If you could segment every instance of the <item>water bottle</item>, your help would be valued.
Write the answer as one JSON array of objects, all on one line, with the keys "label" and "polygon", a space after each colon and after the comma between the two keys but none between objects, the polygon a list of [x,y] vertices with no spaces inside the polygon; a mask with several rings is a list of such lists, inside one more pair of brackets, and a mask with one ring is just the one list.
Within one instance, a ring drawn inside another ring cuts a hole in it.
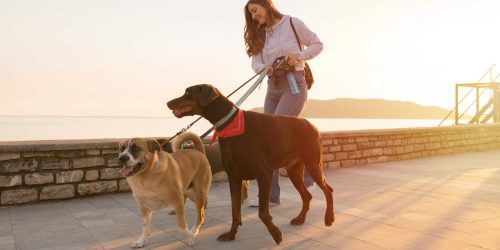
[{"label": "water bottle", "polygon": [[300,91],[297,84],[296,79],[292,72],[288,72],[287,75],[287,79],[289,83],[292,94],[299,94],[300,92]]}]

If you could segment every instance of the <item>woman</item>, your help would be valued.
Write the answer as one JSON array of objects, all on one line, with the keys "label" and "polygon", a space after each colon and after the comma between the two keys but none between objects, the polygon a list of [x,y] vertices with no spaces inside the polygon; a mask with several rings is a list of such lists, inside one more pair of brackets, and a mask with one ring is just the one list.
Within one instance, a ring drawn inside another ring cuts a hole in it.
[{"label": "woman", "polygon": [[[304,62],[317,56],[323,50],[323,45],[316,34],[309,29],[300,19],[281,14],[275,7],[271,0],[249,0],[244,9],[246,24],[244,31],[244,39],[248,56],[252,58],[252,67],[254,71],[258,72],[268,65],[272,65],[276,58],[283,56],[288,56],[287,63],[292,69],[291,75],[274,73],[272,67],[268,74],[268,88],[264,105],[264,112],[268,114],[298,116],[303,109],[307,98],[307,87],[304,76]],[[279,170],[275,170],[272,181],[270,203],[275,205],[280,203],[280,189],[278,181]],[[304,180],[310,192],[314,189],[314,183],[309,175],[305,171]],[[249,201],[249,206],[258,207],[258,198]],[[292,27],[292,22],[300,42],[300,48]],[[290,79],[290,75],[296,80]]]}]

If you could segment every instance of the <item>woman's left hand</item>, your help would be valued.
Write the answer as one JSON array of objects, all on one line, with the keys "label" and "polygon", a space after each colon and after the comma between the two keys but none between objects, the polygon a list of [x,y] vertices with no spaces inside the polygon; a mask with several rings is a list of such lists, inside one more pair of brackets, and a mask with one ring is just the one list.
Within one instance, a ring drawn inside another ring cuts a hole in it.
[{"label": "woman's left hand", "polygon": [[295,64],[299,63],[299,60],[297,55],[288,55],[287,63],[291,66],[295,65]]}]

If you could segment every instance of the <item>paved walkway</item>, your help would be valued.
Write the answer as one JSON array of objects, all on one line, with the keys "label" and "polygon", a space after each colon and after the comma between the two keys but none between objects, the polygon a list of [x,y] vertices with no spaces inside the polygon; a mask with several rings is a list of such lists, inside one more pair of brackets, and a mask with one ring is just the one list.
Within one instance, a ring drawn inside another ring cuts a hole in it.
[{"label": "paved walkway", "polygon": [[[468,153],[342,169],[328,170],[325,175],[334,188],[336,219],[334,226],[327,229],[323,224],[324,204],[322,193],[315,191],[312,206],[304,226],[290,226],[289,222],[300,210],[299,196],[287,178],[281,177],[282,204],[271,209],[274,220],[284,232],[282,245],[276,246],[262,223],[258,220],[257,209],[244,206],[244,221],[234,242],[217,242],[216,237],[229,228],[231,213],[227,183],[216,184],[211,188],[205,224],[201,229],[197,244],[192,248],[179,240],[180,236],[175,227],[175,217],[163,212],[153,215],[152,235],[147,244],[147,248],[156,249],[460,249],[500,249],[500,150],[486,152]],[[124,193],[23,206],[0,208],[0,249],[130,249],[130,243],[140,234],[140,222],[137,206],[130,193]],[[189,203],[188,215],[189,225],[193,223],[193,206]],[[255,195],[256,185],[251,185],[251,197]]]}]

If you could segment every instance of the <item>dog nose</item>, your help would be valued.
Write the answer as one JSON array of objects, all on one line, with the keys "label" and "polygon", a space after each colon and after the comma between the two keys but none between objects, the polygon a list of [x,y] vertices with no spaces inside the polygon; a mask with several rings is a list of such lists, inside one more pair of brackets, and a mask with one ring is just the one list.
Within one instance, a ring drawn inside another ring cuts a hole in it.
[{"label": "dog nose", "polygon": [[128,155],[123,155],[119,157],[119,161],[124,164],[127,163],[130,158]]}]

